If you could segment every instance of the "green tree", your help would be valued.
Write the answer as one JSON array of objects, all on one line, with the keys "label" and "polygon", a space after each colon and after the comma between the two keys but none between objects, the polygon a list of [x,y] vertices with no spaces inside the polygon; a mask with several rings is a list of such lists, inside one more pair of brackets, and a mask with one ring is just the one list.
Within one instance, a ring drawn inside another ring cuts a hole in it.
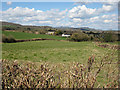
[{"label": "green tree", "polygon": [[88,35],[83,33],[73,33],[71,37],[70,36],[70,40],[75,41],[79,41],[77,42],[82,41],[86,41],[90,40],[90,39]]},{"label": "green tree", "polygon": [[55,35],[62,35],[63,34],[62,31],[58,30],[55,32]]},{"label": "green tree", "polygon": [[103,36],[103,41],[108,42],[113,42],[118,40],[118,35],[113,34],[115,33],[110,32],[108,33],[104,33]]},{"label": "green tree", "polygon": [[13,36],[5,36],[3,33],[2,38],[2,42],[7,43],[12,43],[16,42],[16,41]]}]

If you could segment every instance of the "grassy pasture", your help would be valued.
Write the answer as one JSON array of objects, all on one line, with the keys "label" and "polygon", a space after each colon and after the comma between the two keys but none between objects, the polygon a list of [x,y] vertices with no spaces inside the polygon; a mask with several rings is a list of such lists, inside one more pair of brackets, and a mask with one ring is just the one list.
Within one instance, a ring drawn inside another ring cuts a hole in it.
[{"label": "grassy pasture", "polygon": [[7,36],[12,36],[16,39],[30,39],[37,38],[50,39],[62,40],[66,40],[66,38],[65,37],[55,36],[42,34],[36,34],[30,33],[18,32],[6,31],[2,31],[2,34],[5,34]]},{"label": "grassy pasture", "polygon": [[[2,46],[2,57],[3,59],[14,60],[24,60],[37,62],[41,61],[58,62],[70,62],[75,61],[79,62],[83,64],[86,63],[89,57],[89,56],[94,55],[96,58],[96,60],[100,59],[100,58],[109,53],[114,52],[113,50],[106,48],[99,47],[94,44],[95,43],[89,42],[76,42],[60,41],[48,40],[46,41],[39,41],[33,42],[35,41],[30,42],[14,43],[3,43]],[[116,54],[117,56],[117,53]]]},{"label": "grassy pasture", "polygon": [[[46,75],[49,74],[53,77],[55,81],[54,82],[50,82],[50,84],[55,84],[57,88],[58,87],[62,87],[66,88],[73,87],[72,85],[75,85],[75,87],[79,87],[77,84],[81,85],[85,83],[85,81],[89,79],[90,79],[87,84],[88,87],[92,87],[88,85],[90,84],[88,83],[94,83],[92,79],[96,73],[96,72],[100,66],[102,58],[103,60],[104,58],[104,63],[109,63],[112,59],[112,63],[116,63],[118,59],[118,54],[116,50],[105,48],[99,47],[94,44],[96,43],[90,42],[75,42],[61,41],[48,40],[44,41],[37,41],[14,43],[3,43],[2,46],[2,59],[6,59],[8,61],[3,63],[4,67],[3,66],[4,74],[6,76],[3,76],[4,80],[8,80],[15,85],[16,82],[12,81],[12,79],[17,81],[19,83],[22,77],[26,80],[26,76],[29,80],[29,84],[32,88],[35,83],[41,78],[43,73],[45,77],[43,77],[46,81],[49,75]],[[111,82],[113,81],[113,85],[112,83],[107,87],[111,87],[116,84],[117,76],[118,73],[117,64],[106,64],[101,68],[99,73],[96,78],[96,82],[94,86],[96,88],[105,86]],[[91,73],[87,72],[87,66],[88,58],[93,55],[95,56],[95,60],[91,68]],[[16,62],[13,60],[17,60],[19,69],[15,71],[20,73],[15,77],[13,73],[12,77],[8,77],[10,71],[11,72],[13,69],[15,63],[16,66]],[[81,70],[83,67],[82,71],[83,70],[82,74],[84,79],[83,80],[80,84],[81,78],[77,78],[77,76],[80,76]],[[40,66],[44,66],[45,70],[41,71],[42,67]],[[41,87],[46,87],[46,83],[45,82],[43,86],[38,86]],[[8,65],[11,69],[11,71],[9,69],[7,70]],[[86,77],[87,73],[89,75],[88,79]],[[22,82],[26,83],[28,82],[24,80]],[[35,79],[32,75],[33,75],[37,76],[36,77]],[[39,83],[43,83],[41,85],[44,83],[41,80]],[[61,82],[58,85],[57,87],[57,82]],[[75,78],[72,73],[75,73]],[[30,75],[31,78],[30,78],[26,75]],[[47,74],[46,74],[46,70],[48,70]],[[84,86],[80,86],[85,88],[85,84]],[[21,68],[22,70],[24,73],[21,72]],[[114,52],[113,56],[111,53],[113,53]],[[39,74],[35,74],[35,72],[37,73]],[[59,77],[60,77],[60,81],[59,81]],[[50,68],[51,71],[49,71]],[[82,67],[80,66],[83,65]],[[84,70],[86,67],[85,71]]]}]

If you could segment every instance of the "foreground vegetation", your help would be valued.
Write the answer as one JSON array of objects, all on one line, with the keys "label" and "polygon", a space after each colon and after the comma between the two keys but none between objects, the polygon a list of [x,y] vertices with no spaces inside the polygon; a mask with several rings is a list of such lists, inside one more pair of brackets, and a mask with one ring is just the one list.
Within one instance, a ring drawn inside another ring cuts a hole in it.
[{"label": "foreground vegetation", "polygon": [[118,59],[118,53],[116,49],[111,49],[107,48],[99,47],[93,42],[78,42],[58,41],[54,41],[50,40],[52,41],[40,41],[32,42],[12,43],[3,43],[2,52],[3,71],[2,74],[3,76],[2,81],[2,85],[3,89],[6,88],[117,88],[118,86],[118,69],[117,65]]},{"label": "foreground vegetation", "polygon": [[93,56],[89,57],[88,61],[87,59],[87,64],[81,64],[78,62],[60,63],[53,64],[49,62],[34,62],[26,61],[22,62],[15,60],[17,61],[2,60],[3,64],[3,73],[2,71],[3,77],[2,82],[2,86],[3,90],[5,88],[118,88],[118,72],[117,61],[115,61],[116,57],[115,58],[114,53],[104,56],[101,60],[94,59],[96,58]]}]

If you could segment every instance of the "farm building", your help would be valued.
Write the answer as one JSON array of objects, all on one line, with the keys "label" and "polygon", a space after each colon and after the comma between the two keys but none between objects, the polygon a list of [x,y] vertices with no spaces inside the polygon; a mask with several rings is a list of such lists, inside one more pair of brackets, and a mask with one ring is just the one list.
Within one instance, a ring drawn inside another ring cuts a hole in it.
[{"label": "farm building", "polygon": [[35,34],[39,34],[39,32],[35,32]]},{"label": "farm building", "polygon": [[49,31],[45,34],[52,35],[56,32],[53,30],[47,30]]},{"label": "farm building", "polygon": [[53,35],[55,33],[53,32],[48,32],[45,34]]},{"label": "farm building", "polygon": [[66,34],[62,34],[62,37],[70,37],[70,35]]}]

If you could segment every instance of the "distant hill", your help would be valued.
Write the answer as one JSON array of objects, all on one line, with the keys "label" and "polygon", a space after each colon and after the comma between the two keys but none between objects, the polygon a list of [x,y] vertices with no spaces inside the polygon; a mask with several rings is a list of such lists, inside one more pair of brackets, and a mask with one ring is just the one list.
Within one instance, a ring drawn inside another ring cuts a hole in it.
[{"label": "distant hill", "polygon": [[95,31],[97,30],[92,28],[86,27],[75,28],[69,27],[57,27],[43,26],[39,26],[27,25],[23,25],[9,22],[2,22],[3,27],[4,26],[7,25],[16,26],[20,26],[18,27],[22,26],[25,27],[29,28],[27,27],[32,28],[37,28],[46,29],[50,28],[48,29],[54,29],[52,28],[56,29],[54,28],[59,29],[64,30],[62,29],[67,30],[76,30],[89,31]]},{"label": "distant hill", "polygon": [[103,30],[93,29],[95,28],[83,27],[78,28],[68,27],[56,27],[57,29],[66,30],[72,30],[76,31],[80,30],[85,31],[101,31]]},{"label": "distant hill", "polygon": [[8,22],[0,22],[1,23],[3,24],[1,25],[7,25],[18,26],[22,26],[22,25],[14,23]]},{"label": "distant hill", "polygon": [[[101,30],[87,27],[81,27],[77,28],[69,27],[58,27],[44,26],[39,26],[27,25],[23,25],[9,22],[3,22],[4,21],[0,22],[1,23],[2,23],[2,26],[10,26],[17,27],[15,28],[16,31],[16,28],[18,29],[22,29],[21,30],[26,28],[26,29],[30,30],[28,29],[30,28],[34,30],[56,30],[69,31],[93,31],[100,32],[105,30]],[[113,31],[117,32],[119,31],[111,30],[106,30],[109,31]]]},{"label": "distant hill", "polygon": [[52,29],[54,27],[46,26],[38,26],[28,25],[24,25],[13,23],[9,22],[0,22],[1,23],[2,23],[2,26],[12,26],[24,28],[34,28],[39,29],[37,28],[44,29]]}]

